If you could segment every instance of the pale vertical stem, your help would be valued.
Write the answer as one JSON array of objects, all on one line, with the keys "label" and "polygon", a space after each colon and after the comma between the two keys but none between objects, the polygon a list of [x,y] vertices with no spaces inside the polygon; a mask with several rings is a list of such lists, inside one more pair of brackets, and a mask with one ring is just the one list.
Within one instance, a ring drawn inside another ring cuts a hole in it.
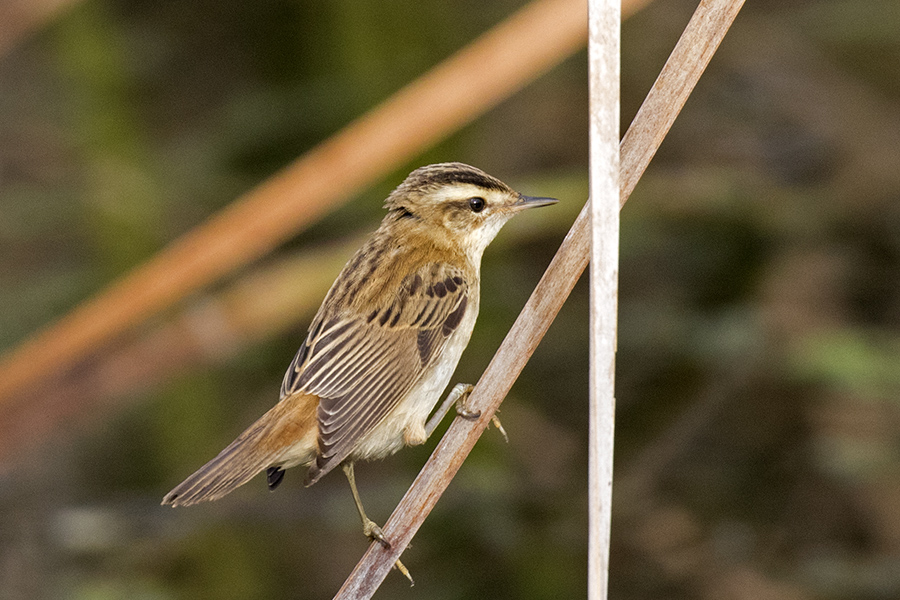
[{"label": "pale vertical stem", "polygon": [[590,267],[591,295],[590,322],[590,405],[589,428],[589,514],[588,599],[593,600],[606,600],[607,593],[610,541],[615,400],[614,396],[617,306],[619,223],[619,115],[620,35],[621,14],[619,0],[589,0],[590,171],[591,221],[591,256]]},{"label": "pale vertical stem", "polygon": [[[470,396],[466,407],[482,412],[477,420],[455,419],[413,484],[383,528],[391,548],[373,542],[336,596],[336,600],[353,600],[371,597],[433,508],[492,417],[587,265],[590,256],[591,206],[585,206],[508,334]],[[621,143],[621,177],[620,204],[624,205],[745,0],[701,0],[700,5]],[[603,545],[593,556],[600,556],[602,567],[591,571],[604,576],[591,575],[590,586],[600,582],[600,592],[590,592],[589,598],[598,599],[605,595],[608,546]],[[609,514],[611,487],[607,484],[605,510]],[[611,359],[605,377],[612,381]],[[608,473],[613,454],[606,453]],[[593,523],[610,523],[608,519],[593,519]],[[613,406],[611,402],[606,405],[611,417]],[[609,345],[614,350],[614,336]]]}]

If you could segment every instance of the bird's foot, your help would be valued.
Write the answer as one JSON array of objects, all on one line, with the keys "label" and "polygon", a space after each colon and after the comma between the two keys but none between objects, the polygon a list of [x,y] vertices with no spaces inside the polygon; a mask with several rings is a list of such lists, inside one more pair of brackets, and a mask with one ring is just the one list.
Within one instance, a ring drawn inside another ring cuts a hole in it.
[{"label": "bird's foot", "polygon": [[[381,544],[386,549],[390,549],[391,545],[384,534],[383,530],[372,520],[368,519],[364,522],[363,531],[368,538]],[[394,567],[407,578],[412,588],[414,581],[409,571],[399,559],[395,561]]]},{"label": "bird's foot", "polygon": [[[439,423],[450,409],[450,407],[455,407],[457,415],[468,420],[475,420],[481,417],[481,411],[470,409],[467,404],[468,399],[475,386],[468,384],[458,383],[454,387],[440,406],[434,413],[425,425],[425,435],[426,439],[430,437]],[[490,420],[497,428],[503,436],[508,443],[508,437],[498,418],[494,415]]]},{"label": "bird's foot", "polygon": [[467,403],[469,397],[474,388],[472,384],[464,384],[460,383],[455,386],[451,392],[451,397],[455,397],[455,406],[457,415],[465,419],[470,420],[478,419],[481,415],[481,411],[477,410],[472,410],[468,408]]},{"label": "bird's foot", "polygon": [[[459,395],[456,401],[456,411],[459,416],[468,420],[474,420],[480,418],[481,414],[481,410],[473,410],[468,407],[467,402],[470,395],[474,387],[470,384],[457,384],[451,393]],[[495,415],[491,417],[491,422],[499,431],[507,443],[509,442],[508,436],[498,417]]]},{"label": "bird's foot", "polygon": [[363,524],[363,533],[371,540],[378,542],[387,549],[391,549],[391,545],[385,536],[383,531],[374,521],[367,519]]}]

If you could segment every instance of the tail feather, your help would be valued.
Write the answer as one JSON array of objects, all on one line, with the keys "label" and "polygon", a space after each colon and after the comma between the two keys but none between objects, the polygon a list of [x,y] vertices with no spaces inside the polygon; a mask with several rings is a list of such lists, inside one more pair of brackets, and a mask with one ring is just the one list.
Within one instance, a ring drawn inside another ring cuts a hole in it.
[{"label": "tail feather", "polygon": [[275,466],[291,466],[311,461],[315,457],[317,428],[315,413],[318,397],[300,394],[282,400],[215,457],[177,486],[163,498],[162,505],[184,506],[220,498],[247,482],[260,471]]}]

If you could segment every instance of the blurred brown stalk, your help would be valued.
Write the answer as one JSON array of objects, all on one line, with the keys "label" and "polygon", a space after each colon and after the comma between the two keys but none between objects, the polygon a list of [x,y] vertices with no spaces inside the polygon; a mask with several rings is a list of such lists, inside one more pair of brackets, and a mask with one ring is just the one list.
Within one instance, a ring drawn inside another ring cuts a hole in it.
[{"label": "blurred brown stalk", "polygon": [[350,125],[181,238],[52,325],[31,337],[0,360],[0,406],[9,410],[17,394],[41,379],[63,372],[88,353],[95,352],[127,330],[242,265],[263,256],[341,202],[424,149],[447,136],[583,46],[586,34],[585,6],[579,0],[540,0],[532,3]]},{"label": "blurred brown stalk", "polygon": [[[577,0],[539,0],[532,3],[313,150],[156,255],[155,257],[2,357],[0,361],[0,423],[24,436],[30,431],[44,431],[50,423],[81,412],[85,407],[58,397],[45,398],[41,410],[33,403],[42,381],[56,380],[74,367],[87,361],[140,323],[242,265],[259,258],[388,171],[458,129],[582,47],[587,37],[585,6]],[[632,14],[649,0],[623,1],[623,14]],[[8,436],[0,456],[16,444]],[[177,354],[167,347],[169,357]]]},{"label": "blurred brown stalk", "polygon": [[69,6],[75,4],[77,0],[4,0],[0,5],[0,58],[17,45],[32,32],[48,22]]}]

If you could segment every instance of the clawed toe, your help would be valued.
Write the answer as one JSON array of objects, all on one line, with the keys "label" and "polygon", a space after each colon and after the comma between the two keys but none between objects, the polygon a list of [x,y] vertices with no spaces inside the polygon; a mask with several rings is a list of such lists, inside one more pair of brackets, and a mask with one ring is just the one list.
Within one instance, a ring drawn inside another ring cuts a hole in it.
[{"label": "clawed toe", "polygon": [[[391,544],[386,538],[382,529],[377,524],[368,519],[364,526],[364,534],[370,539],[378,542],[386,549],[391,549]],[[403,563],[399,559],[395,561],[394,567],[405,576],[413,587],[414,581],[409,571]]]},{"label": "clawed toe", "polygon": [[[447,402],[454,402],[457,415],[468,420],[478,420],[482,415],[482,411],[469,409],[467,403],[470,395],[474,388],[471,384],[457,384],[453,389],[448,397]],[[496,427],[508,444],[508,435],[496,415],[491,417],[491,423]]]},{"label": "clawed toe", "polygon": [[465,419],[470,420],[477,420],[481,415],[481,411],[477,410],[470,410],[464,407],[457,406],[457,415]]},{"label": "clawed toe", "polygon": [[481,411],[477,410],[470,410],[467,406],[468,399],[474,387],[470,384],[457,384],[451,392],[451,397],[455,397],[454,402],[457,415],[468,420],[475,420],[481,417]]},{"label": "clawed toe", "polygon": [[507,434],[498,417],[495,414],[491,419],[491,421],[498,430],[503,437],[505,442],[509,444],[509,438]]},{"label": "clawed toe", "polygon": [[387,549],[390,549],[391,545],[386,538],[382,529],[377,524],[370,520],[364,523],[363,531],[366,536],[370,539],[378,542]]}]

